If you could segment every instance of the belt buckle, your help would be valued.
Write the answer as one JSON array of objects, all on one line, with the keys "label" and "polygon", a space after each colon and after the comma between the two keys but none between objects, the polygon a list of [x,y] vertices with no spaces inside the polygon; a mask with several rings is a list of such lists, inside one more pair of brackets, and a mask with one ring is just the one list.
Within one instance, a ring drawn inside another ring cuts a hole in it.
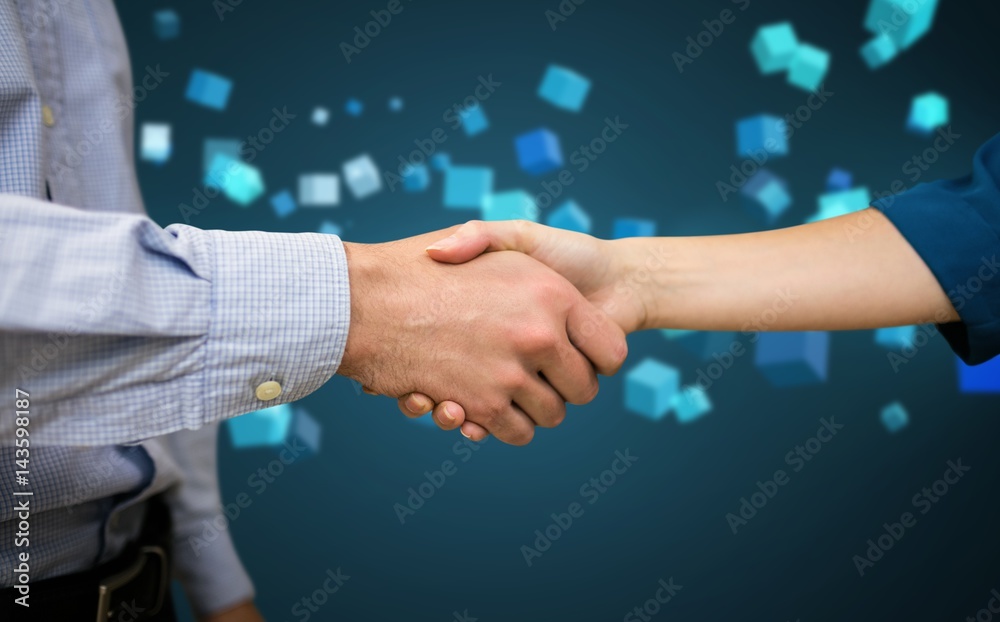
[{"label": "belt buckle", "polygon": [[97,622],[107,622],[114,614],[111,605],[113,593],[132,581],[142,573],[149,557],[157,557],[159,564],[160,580],[155,605],[152,609],[145,610],[143,615],[154,615],[161,610],[166,594],[168,579],[167,572],[168,564],[165,550],[158,546],[142,546],[139,551],[138,559],[133,565],[119,573],[105,579],[99,584],[99,596],[97,616]]}]

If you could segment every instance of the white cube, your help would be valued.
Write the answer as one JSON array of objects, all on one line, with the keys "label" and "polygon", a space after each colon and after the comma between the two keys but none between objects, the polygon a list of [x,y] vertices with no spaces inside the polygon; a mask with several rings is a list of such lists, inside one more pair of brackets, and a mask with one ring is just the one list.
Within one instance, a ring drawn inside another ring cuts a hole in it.
[{"label": "white cube", "polygon": [[323,107],[316,107],[312,113],[312,121],[315,125],[320,126],[325,126],[328,122],[330,117],[329,110]]},{"label": "white cube", "polygon": [[340,201],[340,184],[339,175],[332,173],[313,173],[300,175],[298,190],[299,198],[298,202],[301,207],[318,207],[337,206]]},{"label": "white cube", "polygon": [[172,150],[171,137],[171,125],[163,123],[144,123],[141,128],[140,148],[141,160],[164,164],[169,158]]},{"label": "white cube", "polygon": [[343,173],[346,185],[356,199],[362,199],[381,190],[382,186],[381,178],[374,162],[369,155],[364,154],[347,161],[343,165]]}]

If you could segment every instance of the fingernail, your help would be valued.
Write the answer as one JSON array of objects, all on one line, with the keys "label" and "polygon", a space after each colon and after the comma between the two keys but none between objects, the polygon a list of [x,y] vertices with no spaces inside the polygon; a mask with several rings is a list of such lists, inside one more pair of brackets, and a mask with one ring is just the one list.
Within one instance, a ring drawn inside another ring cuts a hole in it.
[{"label": "fingernail", "polygon": [[455,418],[454,414],[450,410],[449,406],[445,405],[442,410],[443,410],[443,417],[449,422],[454,422]]},{"label": "fingernail", "polygon": [[470,440],[472,440],[471,436],[470,436],[463,431],[465,430],[460,429],[460,433],[466,438]]},{"label": "fingernail", "polygon": [[454,246],[458,241],[457,236],[451,235],[427,247],[425,250],[446,250]]},{"label": "fingernail", "polygon": [[406,401],[406,408],[415,414],[424,414],[430,409],[425,400],[414,395],[410,395]]}]

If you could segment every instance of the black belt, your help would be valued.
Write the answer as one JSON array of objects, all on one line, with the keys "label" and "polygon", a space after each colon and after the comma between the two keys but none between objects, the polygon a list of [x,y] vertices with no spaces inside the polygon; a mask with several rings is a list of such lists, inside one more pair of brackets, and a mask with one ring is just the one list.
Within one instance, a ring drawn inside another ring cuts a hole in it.
[{"label": "black belt", "polygon": [[63,622],[175,622],[175,616],[169,588],[171,568],[170,559],[171,528],[169,510],[159,495],[147,500],[147,511],[142,533],[136,542],[130,544],[122,554],[110,561],[89,570],[30,583],[29,608],[16,604],[14,600],[22,595],[13,587],[0,591],[3,603],[0,609],[12,612],[3,619],[14,621]]}]

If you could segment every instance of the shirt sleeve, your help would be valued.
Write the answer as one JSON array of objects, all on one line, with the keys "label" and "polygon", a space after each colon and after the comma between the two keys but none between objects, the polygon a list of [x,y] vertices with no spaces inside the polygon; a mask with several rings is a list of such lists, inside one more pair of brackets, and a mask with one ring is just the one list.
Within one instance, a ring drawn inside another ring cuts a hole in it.
[{"label": "shirt sleeve", "polygon": [[[958,356],[968,364],[983,363],[1000,353],[1000,214],[1000,133],[982,146],[975,155],[971,175],[959,179],[921,184],[899,195],[883,197],[874,203],[909,242],[934,274],[960,316],[961,321],[940,326],[941,332]],[[947,139],[942,133],[937,140]]]},{"label": "shirt sleeve", "polygon": [[[0,194],[0,391],[13,397],[16,388],[30,393],[32,442],[42,444],[91,445],[127,444],[302,398],[326,382],[338,368],[346,345],[350,310],[348,271],[343,245],[337,237],[329,234],[206,231],[179,224],[163,229],[144,216],[80,210],[20,196]],[[265,402],[256,398],[256,387],[271,379],[281,385],[280,397]],[[0,419],[0,442],[13,439],[13,417]]]}]

